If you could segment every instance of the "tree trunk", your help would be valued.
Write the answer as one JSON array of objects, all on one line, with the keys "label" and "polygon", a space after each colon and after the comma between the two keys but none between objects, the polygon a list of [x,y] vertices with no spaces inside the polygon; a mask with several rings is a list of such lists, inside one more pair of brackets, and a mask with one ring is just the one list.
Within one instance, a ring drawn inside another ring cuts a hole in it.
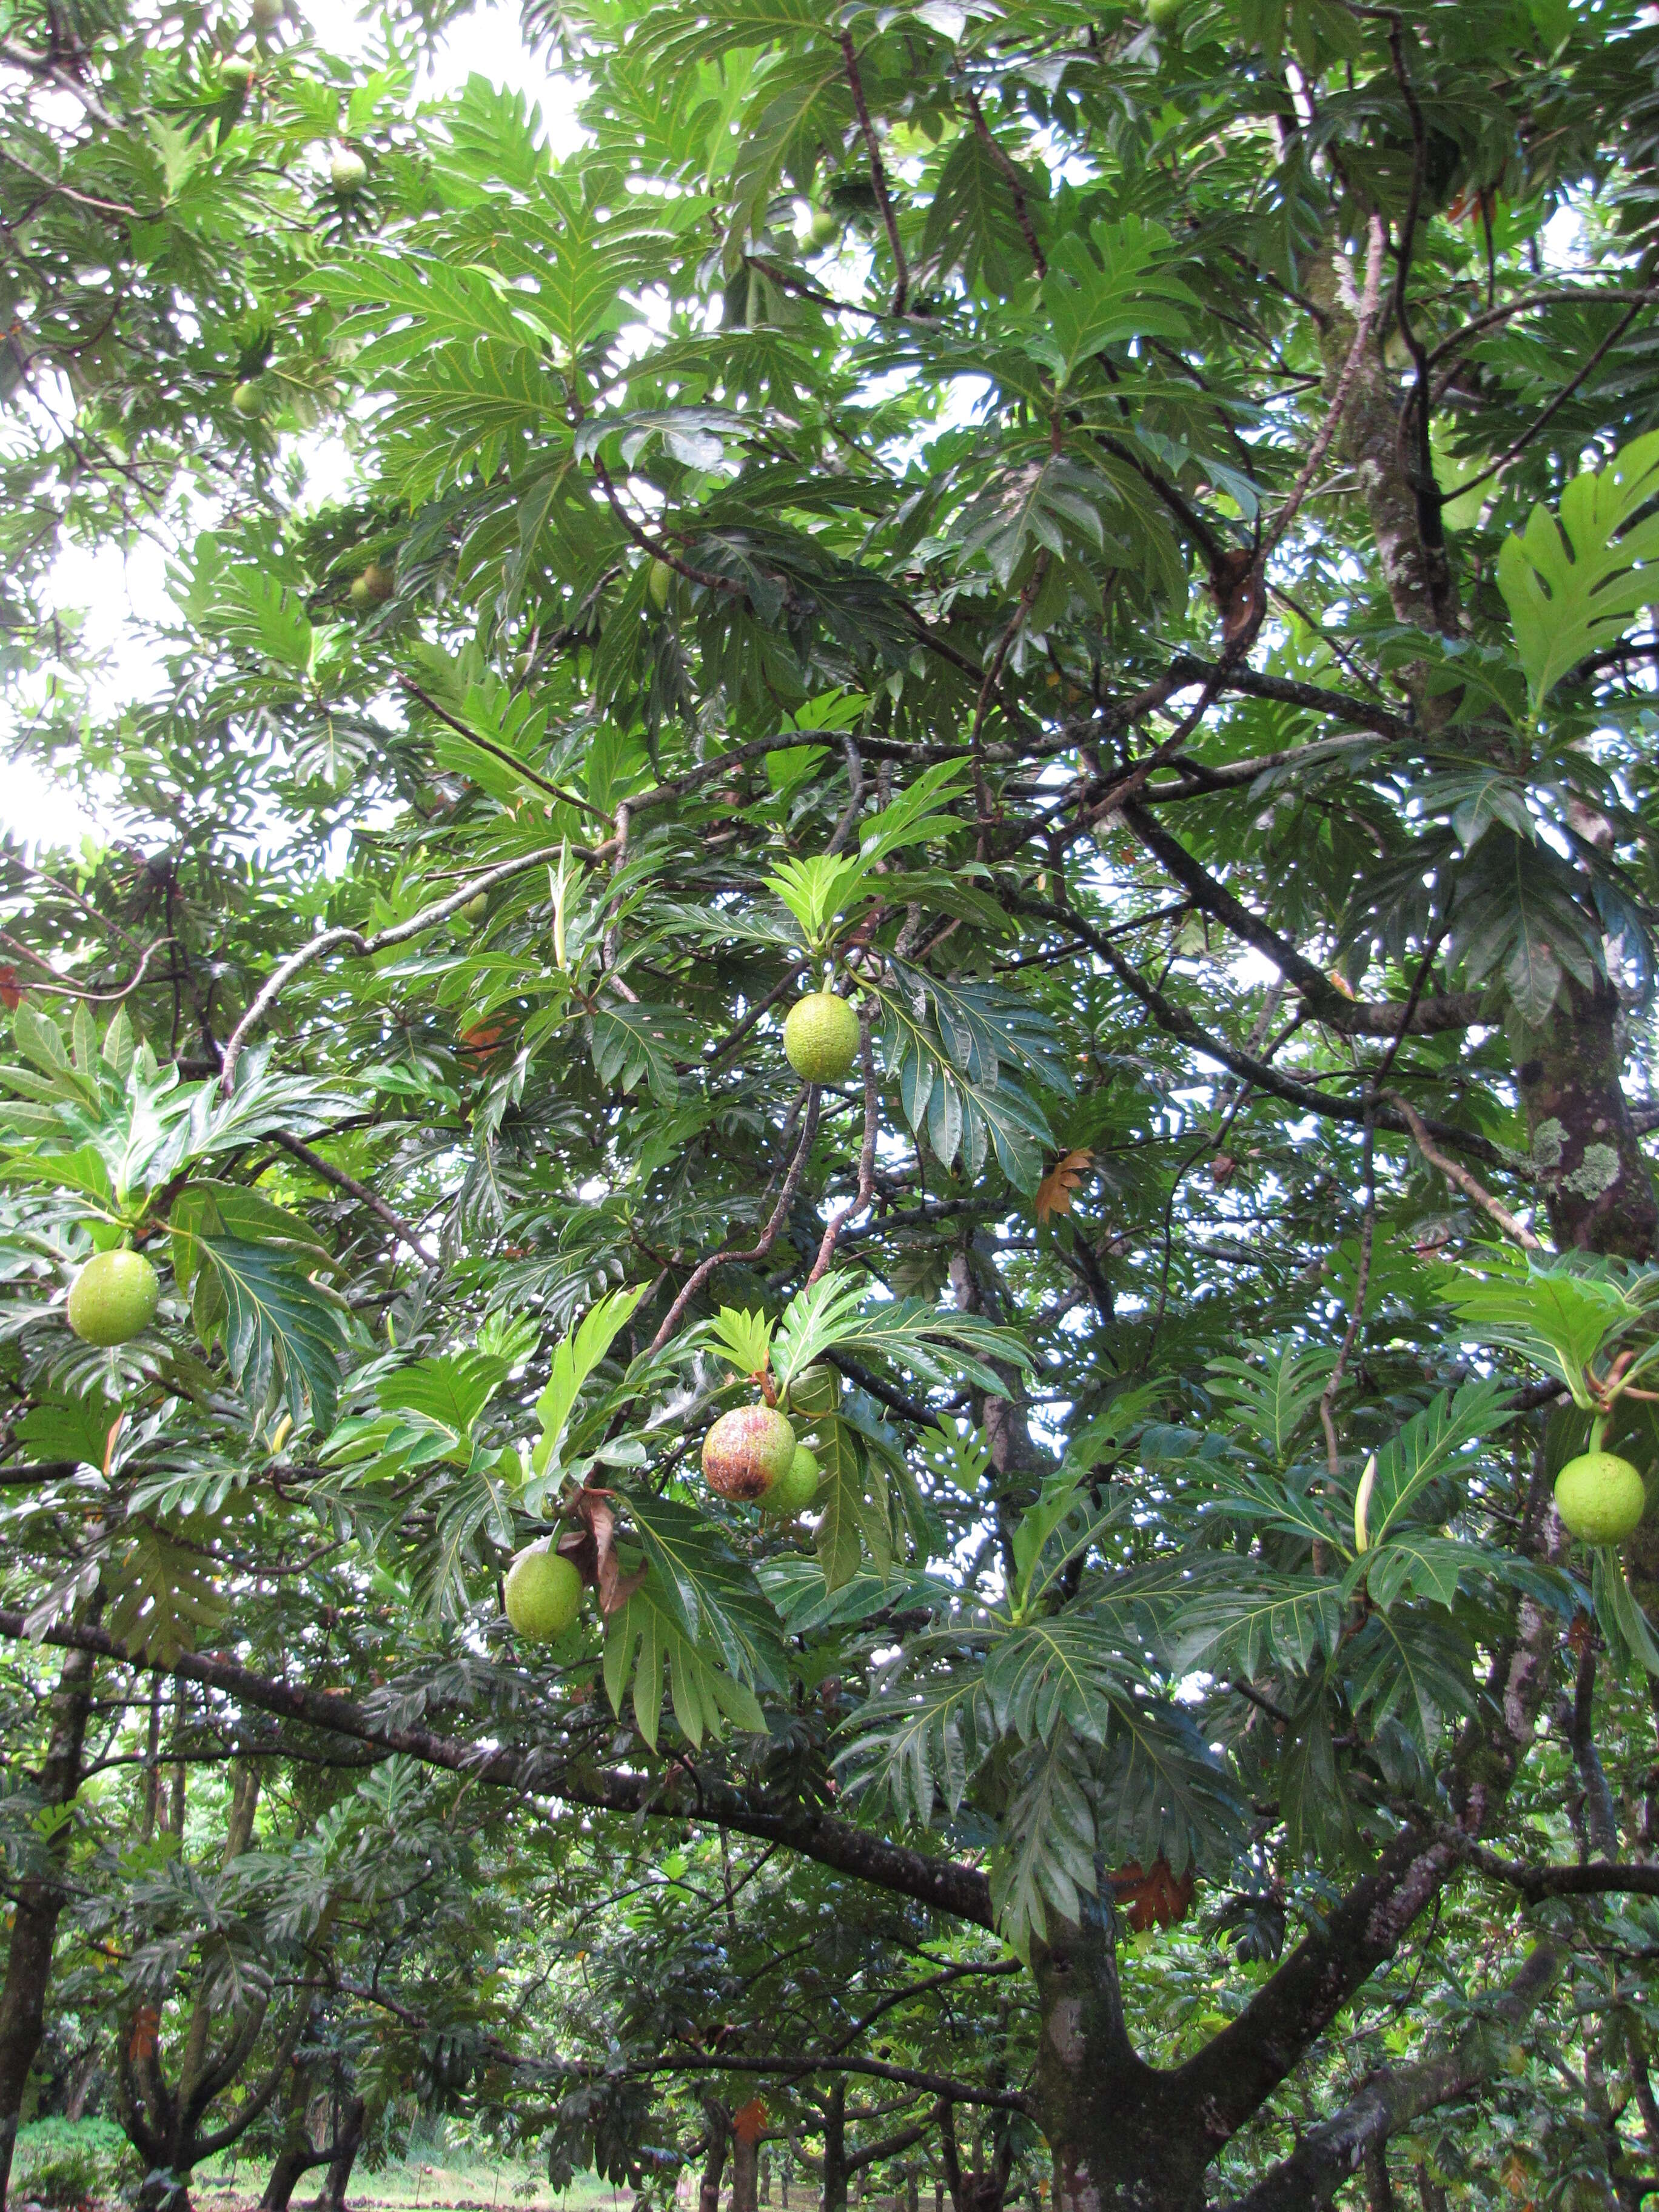
[{"label": "tree trunk", "polygon": [[[1617,994],[1606,980],[1588,989],[1567,978],[1543,1029],[1511,1036],[1516,1077],[1553,1236],[1556,1245],[1647,1260],[1659,1242],[1659,1206],[1622,1088],[1623,1042]],[[1374,334],[1352,386],[1337,442],[1361,485],[1390,602],[1399,620],[1448,637],[1459,634],[1459,599],[1450,570],[1432,473],[1420,495],[1401,465],[1399,406],[1383,361],[1379,334]],[[1328,315],[1322,333],[1328,388],[1334,390],[1351,349],[1357,324],[1352,275],[1333,250],[1316,258],[1310,273],[1310,290]],[[1430,729],[1445,723],[1455,702],[1450,693],[1432,697],[1409,669],[1404,672],[1419,720]]]},{"label": "tree trunk", "polygon": [[724,2107],[711,2101],[704,2106],[708,2124],[708,2145],[699,2191],[699,2212],[720,2212],[720,2194],[730,2139],[730,2118]]},{"label": "tree trunk", "polygon": [[76,2063],[65,2106],[65,2118],[72,2124],[86,2117],[89,2105],[93,2102],[102,2076],[102,2063],[95,2047]]},{"label": "tree trunk", "polygon": [[310,2069],[296,2064],[291,2070],[284,2091],[282,2108],[283,2132],[281,2143],[257,2212],[285,2212],[299,2180],[319,2159],[307,2123],[312,2086]]},{"label": "tree trunk", "polygon": [[753,2139],[747,2139],[747,2130],[734,2131],[732,2143],[730,2212],[758,2212],[758,2146]]},{"label": "tree trunk", "polygon": [[823,2157],[822,2183],[821,2212],[847,2212],[848,2176],[846,2160],[845,2108],[846,2091],[844,2080],[837,2080],[829,2091],[823,2106]]},{"label": "tree trunk", "polygon": [[333,2142],[324,2185],[316,2202],[319,2212],[343,2212],[350,2174],[364,2135],[366,2105],[362,2096],[349,2096],[339,2109]]},{"label": "tree trunk", "polygon": [[[46,1843],[47,1870],[27,1875],[19,1886],[3,1987],[0,1991],[0,2212],[4,2212],[7,2188],[25,2089],[43,2035],[45,2002],[51,1974],[56,1928],[67,1896],[61,1878],[70,1847],[70,1823],[60,1823]],[[39,1778],[42,1804],[59,1808],[71,1803],[79,1787],[87,1718],[92,1694],[95,1662],[92,1654],[74,1650],[66,1656],[50,1705],[51,1724],[46,1756]],[[95,1597],[87,1619],[94,1626],[101,1601]]]},{"label": "tree trunk", "polygon": [[1604,981],[1591,991],[1568,979],[1543,1030],[1524,1033],[1516,1049],[1516,1073],[1534,1158],[1556,1246],[1647,1260],[1659,1240],[1659,1206],[1621,1085],[1624,1046],[1618,994]]},{"label": "tree trunk", "polygon": [[258,2202],[258,2212],[287,2212],[294,2191],[307,2172],[323,2162],[325,2154],[314,2150],[307,2136],[285,2140],[274,2162],[264,2191]]},{"label": "tree trunk", "polygon": [[[1205,2169],[1221,2144],[1209,2139],[1198,2111],[1133,2051],[1124,2021],[1117,1968],[1113,1908],[1106,1899],[1087,1902],[1081,1925],[1054,1923],[1046,1944],[1033,1948],[1041,2023],[1032,2106],[1054,2158],[1054,2212],[1203,2212]],[[952,2197],[969,2195],[970,2179],[953,2181]],[[951,2172],[954,2144],[946,2135],[947,2177]]]}]

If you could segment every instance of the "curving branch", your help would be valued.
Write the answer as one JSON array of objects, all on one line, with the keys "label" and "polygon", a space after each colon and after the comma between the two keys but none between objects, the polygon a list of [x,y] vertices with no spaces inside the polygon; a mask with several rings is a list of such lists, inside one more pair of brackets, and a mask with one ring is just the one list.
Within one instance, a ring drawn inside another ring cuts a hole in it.
[{"label": "curving branch", "polygon": [[1543,1250],[1541,1241],[1489,1193],[1468,1170],[1441,1152],[1432,1141],[1428,1127],[1411,1103],[1396,1092],[1389,1091],[1381,1094],[1399,1113],[1425,1158],[1487,1215],[1504,1233],[1528,1250]]},{"label": "curving branch", "polygon": [[1547,1938],[1534,1948],[1502,1997],[1447,2051],[1409,2068],[1380,2072],[1340,2112],[1307,2130],[1292,2154],[1252,2189],[1220,2212],[1312,2212],[1331,2201],[1397,2130],[1429,2112],[1463,2096],[1498,2070],[1515,2035],[1540,2004],[1560,1973],[1564,1960]]},{"label": "curving branch", "polygon": [[1267,532],[1256,558],[1261,569],[1279,545],[1306,496],[1346,411],[1377,315],[1386,234],[1381,217],[1373,214],[1370,220],[1367,270],[1351,348],[1322,423],[1295,485]]},{"label": "curving branch", "polygon": [[272,1132],[272,1140],[287,1153],[302,1162],[325,1182],[346,1193],[369,1209],[431,1268],[439,1266],[438,1255],[421,1241],[419,1233],[369,1188],[320,1156],[312,1147],[284,1132]]},{"label": "curving branch", "polygon": [[[1365,1101],[1329,1096],[1209,1033],[1195,1019],[1169,999],[1120,953],[1107,933],[1095,929],[1073,910],[1030,897],[1011,901],[1016,910],[1038,915],[1075,932],[1152,1015],[1158,1026],[1267,1094],[1323,1117],[1363,1126],[1368,1109]],[[1485,1137],[1437,1121],[1423,1123],[1435,1136],[1492,1166],[1511,1172],[1523,1165]],[[1385,1105],[1375,1110],[1376,1126],[1405,1136],[1412,1133],[1405,1117],[1395,1106]]]},{"label": "curving branch", "polygon": [[682,1822],[693,1818],[776,1843],[824,1865],[979,1927],[994,1926],[988,1879],[979,1868],[897,1844],[801,1802],[781,1807],[757,1800],[714,1773],[701,1772],[686,1761],[672,1774],[606,1770],[551,1746],[478,1745],[419,1724],[402,1725],[343,1696],[269,1677],[216,1654],[179,1653],[165,1663],[137,1653],[99,1627],[63,1621],[31,1632],[22,1612],[0,1607],[0,1637],[93,1654],[215,1689],[240,1703],[321,1731],[521,1795],[551,1795],[586,1808]]},{"label": "curving branch", "polygon": [[[258,992],[230,1035],[224,1049],[221,1081],[222,1094],[228,1098],[234,1091],[236,1067],[243,1049],[289,983],[310,965],[331,953],[349,947],[362,957],[410,939],[459,912],[476,896],[557,859],[567,848],[563,843],[539,848],[513,860],[479,872],[459,890],[426,908],[405,921],[370,935],[346,927],[321,931],[276,967]],[[580,857],[593,861],[605,856],[606,848],[578,849]]]},{"label": "curving branch", "polygon": [[647,1349],[653,1353],[661,1350],[672,1336],[690,1300],[722,1264],[748,1264],[768,1255],[781,1232],[800,1184],[816,1132],[819,1109],[819,1090],[816,1085],[805,1087],[806,1109],[804,1123],[774,1212],[755,1247],[738,1252],[722,1249],[700,1261],[676,1297]]}]

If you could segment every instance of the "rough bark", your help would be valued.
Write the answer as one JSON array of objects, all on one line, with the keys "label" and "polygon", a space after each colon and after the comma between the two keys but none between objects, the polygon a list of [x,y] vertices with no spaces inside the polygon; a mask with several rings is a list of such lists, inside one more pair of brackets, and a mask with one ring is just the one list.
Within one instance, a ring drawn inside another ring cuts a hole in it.
[{"label": "rough bark", "polygon": [[823,2148],[821,2203],[821,2212],[847,2212],[848,2174],[846,2148],[845,2118],[846,2084],[839,2077],[828,2092],[822,2105]]},{"label": "rough bark", "polygon": [[758,2145],[753,2139],[745,2139],[745,2134],[733,2131],[730,2212],[758,2212]]},{"label": "rough bark", "polygon": [[1536,1947],[1503,1997],[1452,2048],[1412,2068],[1376,2075],[1341,2111],[1305,2132],[1293,2153],[1226,2212],[1311,2212],[1331,2203],[1345,2184],[1363,2169],[1376,2171],[1375,2153],[1401,2125],[1469,2092],[1497,2069],[1510,2041],[1549,1989],[1560,1971],[1561,1960],[1547,1940]]},{"label": "rough bark", "polygon": [[724,2106],[708,2100],[704,2107],[707,2127],[707,2142],[704,2162],[699,2185],[699,2212],[720,2212],[720,2191],[731,2138],[730,2117]]},{"label": "rough bark", "polygon": [[[1431,632],[1452,635],[1457,621],[1457,596],[1449,563],[1436,487],[1414,488],[1400,464],[1400,404],[1383,351],[1384,330],[1381,327],[1360,356],[1335,445],[1355,472],[1364,497],[1382,572],[1396,617]],[[1334,248],[1314,258],[1308,274],[1309,294],[1322,314],[1321,341],[1327,392],[1334,393],[1350,357],[1358,325],[1359,298],[1355,270],[1346,254]]]},{"label": "rough bark", "polygon": [[[70,1842],[70,1823],[60,1823],[45,1845],[46,1866],[26,1875],[18,1888],[3,1988],[0,1990],[0,2212],[4,2212],[12,2157],[28,2076],[41,2041],[56,1930],[67,1896],[64,1877]],[[65,1658],[51,1703],[47,1752],[37,1782],[42,1805],[64,1808],[73,1802],[80,1784],[87,1719],[92,1698],[95,1660],[88,1650],[71,1650]],[[87,1619],[94,1627],[100,1601],[95,1600]]]},{"label": "rough bark", "polygon": [[1134,2051],[1123,2019],[1112,1905],[1107,1899],[1090,1901],[1079,1924],[1058,1923],[1032,1955],[1041,2026],[1032,2097],[1034,2112],[1053,2154],[1054,2212],[1202,2212],[1205,2169],[1221,2145],[1207,2137],[1189,2100],[1175,2087],[1179,2077],[1154,2069]]},{"label": "rough bark", "polygon": [[[1659,1206],[1622,1087],[1623,1043],[1617,994],[1605,980],[1588,988],[1568,978],[1545,1025],[1512,1038],[1516,1078],[1556,1246],[1648,1259],[1659,1239]],[[1340,428],[1338,447],[1354,471],[1363,494],[1385,585],[1397,618],[1432,634],[1457,635],[1460,617],[1434,483],[1414,485],[1402,466],[1400,409],[1378,340],[1367,349]],[[1326,316],[1322,333],[1328,390],[1334,388],[1352,346],[1357,314],[1352,271],[1340,252],[1318,257],[1310,275],[1310,290]],[[1449,694],[1436,697],[1407,670],[1419,722],[1427,731],[1443,724],[1455,703]]]},{"label": "rough bark", "polygon": [[362,2097],[355,2095],[346,2098],[337,2108],[334,2139],[328,2155],[327,2172],[317,2200],[318,2212],[344,2212],[347,2191],[353,2166],[362,2144],[365,2128],[366,2104]]},{"label": "rough bark", "polygon": [[1516,1074],[1535,1168],[1556,1246],[1647,1260],[1659,1241],[1659,1204],[1621,1084],[1624,1045],[1618,995],[1605,981],[1590,990],[1569,979],[1543,1029],[1523,1032],[1516,1054]]}]

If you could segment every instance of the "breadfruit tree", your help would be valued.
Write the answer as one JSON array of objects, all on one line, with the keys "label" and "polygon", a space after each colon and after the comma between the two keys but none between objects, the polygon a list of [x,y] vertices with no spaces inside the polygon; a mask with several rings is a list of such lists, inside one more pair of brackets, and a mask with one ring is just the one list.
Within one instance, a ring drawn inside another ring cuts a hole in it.
[{"label": "breadfruit tree", "polygon": [[[21,0],[0,50],[7,664],[21,752],[77,796],[94,827],[80,850],[5,853],[5,1635],[59,1655],[49,1738],[25,1771],[0,2046],[0,2161],[42,2027],[97,1686],[160,1672],[226,1723],[421,1762],[516,1800],[520,1821],[711,1827],[842,1887],[871,1884],[1023,1989],[982,2094],[1042,2138],[1063,2212],[1323,2204],[1346,2188],[1635,2205],[1659,2183],[1653,2006],[1656,1352],[1651,1054],[1659,31],[1636,4],[1188,0],[1187,6],[530,3],[526,44],[579,85],[580,134],[556,157],[526,94],[483,82],[422,103],[417,64],[442,15],[385,19],[356,62],[320,51],[297,16]],[[165,547],[171,609],[112,670],[76,626],[67,547]],[[834,2045],[768,2045],[750,2027],[744,2064],[830,2095]],[[606,2153],[647,2187],[642,2098]]]}]

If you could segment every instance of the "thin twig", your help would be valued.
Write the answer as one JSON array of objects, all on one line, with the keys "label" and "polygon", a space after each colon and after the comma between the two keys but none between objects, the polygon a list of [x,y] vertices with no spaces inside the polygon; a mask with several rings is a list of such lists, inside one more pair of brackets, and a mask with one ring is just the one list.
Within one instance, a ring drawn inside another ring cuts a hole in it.
[{"label": "thin twig", "polygon": [[408,677],[399,673],[399,687],[469,743],[496,758],[550,796],[581,811],[610,825],[610,817],[598,806],[574,792],[550,780],[515,757],[510,750],[471,728]]},{"label": "thin twig", "polygon": [[1258,556],[1258,566],[1263,568],[1292,522],[1311,485],[1340,423],[1358,374],[1377,314],[1387,233],[1380,217],[1375,215],[1370,217],[1366,275],[1353,339],[1324,421],[1314,441],[1306,463],[1282,508],[1270,526]]},{"label": "thin twig", "polygon": [[1389,1091],[1380,1094],[1398,1110],[1423,1156],[1462,1192],[1505,1233],[1529,1251],[1544,1249],[1541,1242],[1486,1189],[1470,1171],[1437,1149],[1422,1119],[1413,1106],[1397,1092]]},{"label": "thin twig", "polygon": [[1225,655],[1205,678],[1199,698],[1172,732],[1089,807],[1081,824],[1088,829],[1118,811],[1143,789],[1153,771],[1171,759],[1195,729],[1222,687],[1229,671]]},{"label": "thin twig", "polygon": [[842,734],[842,744],[848,767],[848,796],[845,808],[838,818],[825,848],[826,855],[835,855],[841,852],[857,821],[863,799],[865,787],[862,757],[858,743],[851,732]]},{"label": "thin twig", "polygon": [[840,40],[845,70],[867,152],[872,186],[884,222],[895,264],[896,283],[890,311],[893,315],[902,315],[909,288],[909,271],[900,236],[876,133],[867,108],[851,33],[843,30]]},{"label": "thin twig", "polygon": [[793,986],[802,968],[810,964],[805,953],[790,957],[784,974],[780,981],[733,1028],[707,1061],[710,1074],[736,1049],[764,1015]]},{"label": "thin twig", "polygon": [[1616,288],[1590,289],[1552,289],[1491,308],[1470,320],[1462,329],[1432,349],[1428,356],[1431,368],[1489,327],[1516,316],[1553,305],[1577,305],[1624,304],[1633,301],[1638,307],[1659,300],[1659,291],[1650,288],[1637,291]]},{"label": "thin twig", "polygon": [[422,1243],[417,1232],[372,1189],[325,1159],[305,1143],[283,1131],[272,1131],[270,1139],[283,1150],[301,1161],[326,1182],[360,1201],[387,1225],[429,1267],[438,1267],[438,1256]]},{"label": "thin twig", "polygon": [[1577,372],[1508,449],[1486,468],[1458,486],[1454,495],[1460,499],[1469,490],[1504,471],[1540,433],[1583,384],[1640,314],[1644,307],[1650,303],[1650,295],[1645,295],[1636,303],[1593,351]]},{"label": "thin twig", "polygon": [[600,456],[595,452],[590,463],[609,504],[630,538],[640,548],[690,581],[731,596],[747,598],[747,586],[741,582],[696,567],[678,556],[660,536],[645,530],[628,512]]},{"label": "thin twig", "polygon": [[763,256],[745,252],[743,258],[744,265],[756,268],[781,289],[836,312],[877,321],[897,321],[926,326],[936,325],[941,318],[908,308],[896,316],[888,310],[838,299],[830,292]]},{"label": "thin twig", "polygon": [[879,1097],[872,1036],[872,1003],[867,997],[861,1006],[860,1048],[864,1084],[865,1122],[856,1191],[853,1199],[837,1212],[825,1228],[817,1258],[805,1280],[810,1289],[829,1270],[842,1232],[857,1214],[869,1206],[873,1193],[876,1152],[879,1123]]},{"label": "thin twig", "polygon": [[[545,846],[477,875],[459,890],[429,906],[405,921],[372,935],[343,927],[319,932],[272,971],[233,1030],[224,1049],[221,1088],[225,1097],[233,1094],[237,1063],[250,1036],[257,1029],[289,981],[318,959],[347,946],[362,957],[410,939],[459,912],[476,896],[558,858],[568,846]],[[605,848],[580,855],[590,860],[599,858]]]},{"label": "thin twig", "polygon": [[707,1257],[697,1265],[672,1304],[647,1350],[653,1353],[660,1351],[673,1334],[689,1303],[718,1267],[724,1264],[749,1264],[767,1256],[782,1228],[798,1192],[816,1133],[819,1107],[819,1090],[816,1085],[805,1088],[806,1110],[800,1134],[774,1212],[755,1247],[741,1253],[722,1250]]},{"label": "thin twig", "polygon": [[1326,1442],[1328,1473],[1334,1480],[1339,1474],[1340,1457],[1333,1409],[1363,1322],[1374,1243],[1376,1217],[1375,1139],[1375,1092],[1368,1089],[1364,1130],[1363,1162],[1365,1201],[1362,1221],[1359,1258],[1349,1317],[1335,1364],[1321,1397],[1318,1410]]},{"label": "thin twig", "polygon": [[971,87],[967,87],[966,98],[975,133],[988,153],[993,162],[1010,186],[1017,218],[1039,278],[1047,277],[1048,265],[1030,215],[1025,189],[1016,166],[986,125],[978,98]]},{"label": "thin twig", "polygon": [[27,985],[28,990],[71,998],[83,1003],[112,1003],[125,999],[140,987],[153,956],[163,947],[177,941],[171,935],[161,937],[145,948],[131,980],[121,988],[106,992],[85,990],[61,981],[50,963],[5,932],[0,930],[0,943],[30,961],[54,979],[51,983]]},{"label": "thin twig", "polygon": [[121,216],[135,223],[143,223],[146,219],[138,211],[123,203],[108,202],[81,193],[64,184],[54,180],[35,169],[0,140],[0,155],[29,176],[49,193],[58,195],[99,213]]}]

